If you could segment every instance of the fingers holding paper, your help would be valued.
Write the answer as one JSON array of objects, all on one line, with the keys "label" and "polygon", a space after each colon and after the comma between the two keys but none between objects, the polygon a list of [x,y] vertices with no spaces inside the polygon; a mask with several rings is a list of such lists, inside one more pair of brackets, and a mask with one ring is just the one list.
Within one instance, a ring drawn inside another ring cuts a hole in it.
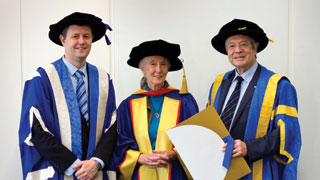
[{"label": "fingers holding paper", "polygon": [[[247,147],[245,143],[243,141],[239,140],[235,140],[234,146],[233,148],[232,157],[246,156],[247,154]],[[222,151],[223,152],[227,151],[226,150],[227,145],[226,142],[223,146]]]}]

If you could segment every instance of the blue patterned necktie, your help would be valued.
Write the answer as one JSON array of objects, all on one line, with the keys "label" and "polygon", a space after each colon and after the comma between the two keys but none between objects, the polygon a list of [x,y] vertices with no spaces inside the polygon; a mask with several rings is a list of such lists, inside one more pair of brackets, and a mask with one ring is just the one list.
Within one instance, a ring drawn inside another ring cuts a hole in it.
[{"label": "blue patterned necktie", "polygon": [[237,79],[237,84],[228,101],[225,108],[220,116],[221,119],[224,123],[227,129],[229,130],[231,122],[232,122],[233,116],[235,112],[235,110],[239,100],[241,87],[241,82],[242,84],[243,78],[240,76],[238,76]]},{"label": "blue patterned necktie", "polygon": [[74,74],[77,79],[76,94],[79,106],[79,108],[82,114],[88,123],[88,106],[87,97],[86,88],[83,77],[84,75],[83,71],[77,70]]}]

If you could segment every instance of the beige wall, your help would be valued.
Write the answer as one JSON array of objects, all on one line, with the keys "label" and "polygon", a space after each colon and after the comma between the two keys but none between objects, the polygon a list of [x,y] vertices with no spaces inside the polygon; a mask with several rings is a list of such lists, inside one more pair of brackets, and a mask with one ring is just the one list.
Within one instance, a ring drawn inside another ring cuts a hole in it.
[{"label": "beige wall", "polygon": [[[294,0],[283,1],[275,0],[265,0],[261,1],[247,0],[238,1],[234,0],[221,1],[215,0],[201,0],[197,1],[185,0],[137,0],[133,1],[127,0],[116,1],[96,0],[90,1],[82,0],[78,1],[20,0],[14,0],[8,1],[0,0],[0,16],[2,43],[0,43],[2,59],[0,62],[2,67],[1,76],[3,80],[1,91],[1,101],[0,106],[3,124],[0,131],[2,145],[0,149],[0,153],[4,155],[0,163],[0,179],[22,179],[18,145],[18,132],[23,84],[24,79],[39,66],[46,64],[61,57],[64,49],[55,45],[48,38],[48,26],[74,11],[90,12],[102,18],[104,22],[111,24],[114,30],[111,34],[112,46],[106,47],[104,40],[98,41],[94,46],[88,61],[110,71],[114,79],[118,104],[131,93],[137,89],[141,74],[139,70],[130,67],[125,63],[132,47],[144,41],[161,38],[181,45],[182,52],[180,57],[185,59],[185,65],[190,93],[194,95],[201,110],[205,107],[210,85],[217,74],[232,68],[226,57],[216,52],[210,45],[210,41],[222,25],[235,18],[243,18],[257,22],[275,42],[270,44],[264,51],[258,54],[258,61],[273,71],[286,75],[293,83],[298,91],[299,107],[299,114],[303,143],[298,170],[298,179],[312,179],[316,177],[317,163],[320,159],[317,151],[320,146],[320,134],[318,130],[319,120],[320,98],[317,91],[319,84],[315,83],[320,77],[318,56],[320,37],[320,25],[318,21],[320,13],[317,9],[320,4],[317,0],[306,0],[302,1]],[[168,80],[172,85],[179,88],[181,84],[182,71],[169,73]]]}]

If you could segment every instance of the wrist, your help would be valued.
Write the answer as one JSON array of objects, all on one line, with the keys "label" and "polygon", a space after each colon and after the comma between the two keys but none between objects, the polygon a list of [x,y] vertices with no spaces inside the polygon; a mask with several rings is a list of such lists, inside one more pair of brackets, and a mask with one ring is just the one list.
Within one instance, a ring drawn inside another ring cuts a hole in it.
[{"label": "wrist", "polygon": [[102,165],[98,162],[100,161],[94,160],[96,164],[97,169],[98,171],[102,169]]},{"label": "wrist", "polygon": [[142,163],[143,165],[143,155],[144,154],[140,153],[138,159],[137,163],[138,162],[137,164],[141,165]]},{"label": "wrist", "polygon": [[177,155],[176,151],[172,150],[170,150],[171,155],[170,156],[170,160],[176,160],[177,159]]}]

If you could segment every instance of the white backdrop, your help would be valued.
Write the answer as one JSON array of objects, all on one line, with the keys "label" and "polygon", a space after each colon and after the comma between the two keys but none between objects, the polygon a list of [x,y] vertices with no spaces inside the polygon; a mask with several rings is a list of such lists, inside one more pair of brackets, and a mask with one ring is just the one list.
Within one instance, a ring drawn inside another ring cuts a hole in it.
[{"label": "white backdrop", "polygon": [[[189,89],[196,99],[201,111],[205,106],[210,85],[217,74],[228,70],[232,68],[228,61],[226,56],[220,54],[212,48],[210,41],[213,36],[217,34],[221,26],[235,18],[246,19],[253,21],[260,25],[274,42],[270,44],[264,51],[258,54],[258,62],[276,72],[288,76],[295,86],[298,92],[299,108],[299,118],[301,127],[303,144],[299,162],[298,173],[299,179],[313,179],[317,175],[319,156],[317,152],[320,146],[319,121],[320,98],[317,90],[320,86],[316,80],[320,78],[318,56],[320,37],[320,25],[318,21],[320,14],[318,10],[320,2],[316,0],[290,0],[286,1],[272,0],[257,1],[253,0],[227,0],[223,1],[213,0],[164,0],[160,1],[154,0],[94,0],[90,1],[80,0],[76,1],[24,0],[0,0],[0,17],[2,41],[0,45],[2,58],[0,74],[3,80],[0,96],[1,100],[0,107],[3,119],[0,134],[2,145],[0,151],[3,157],[0,163],[0,179],[22,179],[18,143],[18,132],[23,84],[24,79],[39,66],[52,62],[62,56],[64,49],[52,43],[47,37],[49,25],[56,22],[66,15],[76,11],[89,12],[101,17],[105,23],[110,23],[114,30],[108,33],[113,44],[107,48],[103,39],[94,44],[88,61],[109,71],[113,75],[118,104],[131,93],[139,88],[139,82],[142,75],[140,70],[132,68],[126,64],[131,48],[144,41],[155,39],[161,39],[180,44],[182,52],[180,57],[184,59]],[[169,72],[167,80],[172,85],[180,89],[183,71]]]},{"label": "white backdrop", "polygon": [[[161,39],[180,44],[182,53],[180,57],[186,60],[184,64],[189,85],[189,91],[193,94],[197,101],[201,110],[205,107],[210,86],[216,75],[232,68],[226,56],[215,51],[211,45],[211,40],[213,36],[217,34],[221,26],[235,18],[246,19],[256,22],[266,31],[269,37],[275,40],[275,43],[271,43],[267,49],[258,55],[258,61],[264,65],[277,72],[287,75],[288,69],[288,4],[285,0],[280,2],[276,0],[263,1],[245,0],[239,1],[233,0],[221,1],[199,0],[201,1],[181,0],[164,0],[160,1],[152,0],[141,0],[137,1],[115,1],[114,5],[115,69],[115,84],[117,92],[118,101],[123,99],[139,87],[139,81],[142,75],[140,71],[131,67],[126,64],[131,48],[146,40]],[[168,73],[167,80],[175,87],[180,88],[182,77],[182,71]],[[264,14],[259,13],[265,9],[271,9],[274,17],[272,21]],[[245,9],[248,5],[258,8]],[[281,24],[281,28],[277,27]]]}]

